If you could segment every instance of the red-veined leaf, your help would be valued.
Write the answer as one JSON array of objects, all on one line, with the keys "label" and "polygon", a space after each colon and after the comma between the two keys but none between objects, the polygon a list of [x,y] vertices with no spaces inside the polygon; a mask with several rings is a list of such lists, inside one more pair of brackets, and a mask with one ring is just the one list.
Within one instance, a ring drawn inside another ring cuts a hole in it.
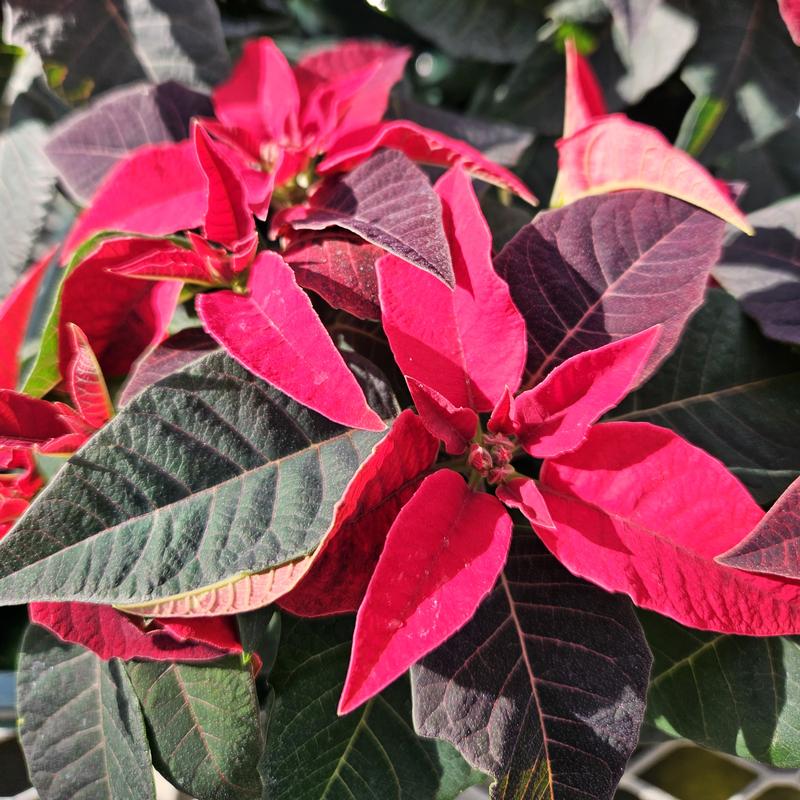
[{"label": "red-veined leaf", "polygon": [[114,410],[103,375],[94,353],[83,331],[75,324],[69,323],[66,329],[72,352],[72,357],[65,371],[64,378],[67,389],[78,411],[85,421],[94,428],[99,428],[113,416]]}]

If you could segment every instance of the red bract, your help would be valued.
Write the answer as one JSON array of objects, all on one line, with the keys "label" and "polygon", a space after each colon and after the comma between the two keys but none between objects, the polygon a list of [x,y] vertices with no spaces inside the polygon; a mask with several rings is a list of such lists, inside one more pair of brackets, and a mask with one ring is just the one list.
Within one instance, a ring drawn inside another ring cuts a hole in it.
[{"label": "red bract", "polygon": [[0,447],[0,539],[4,536],[27,508],[30,501],[42,485],[42,479],[37,475],[35,462],[32,454],[28,448],[18,448]]},{"label": "red bract", "polygon": [[[304,57],[293,70],[272,40],[265,38],[248,43],[230,79],[214,91],[213,98],[216,116],[224,125],[212,127],[214,135],[237,152],[240,168],[247,181],[259,167],[275,173],[275,186],[283,186],[305,171],[316,156],[327,155],[320,165],[321,173],[351,168],[382,147],[393,147],[415,160],[445,166],[458,164],[479,177],[510,189],[531,202],[535,198],[515,176],[482,156],[476,149],[443,135],[404,121],[381,123],[392,85],[399,80],[410,52],[404,48],[351,42]],[[255,213],[262,216],[267,211],[263,203],[250,202]]]},{"label": "red bract", "polygon": [[[449,469],[425,477],[416,493],[393,520],[358,613],[351,664],[339,711],[345,714],[375,694],[466,623],[501,571],[509,544],[511,519],[502,504],[519,509],[535,524],[553,527],[548,508],[534,481],[518,474],[511,463],[519,449],[561,453],[579,446],[598,417],[618,402],[635,384],[659,333],[656,328],[576,356],[562,364],[544,383],[514,398],[526,357],[524,323],[491,263],[488,234],[469,181],[456,169],[436,184],[444,207],[445,225],[455,269],[456,287],[452,292],[436,279],[389,255],[379,265],[380,296],[385,330],[400,367],[406,375],[427,435],[407,424],[394,427],[390,435],[400,453],[435,436],[454,454],[467,453],[457,464],[470,481]],[[308,607],[321,614],[322,589],[312,571],[292,593],[289,608],[301,613]],[[492,410],[489,433],[480,429],[478,413]],[[382,540],[384,533],[367,529],[363,535]],[[496,497],[483,491],[485,483],[498,488]]]},{"label": "red bract", "polygon": [[780,13],[795,44],[800,45],[800,0],[778,0]]},{"label": "red bract", "polygon": [[129,616],[110,607],[85,603],[53,603],[42,602],[29,604],[31,621],[46,628],[65,641],[82,645],[106,660],[113,658],[155,660],[205,661],[243,651],[230,618],[219,617],[196,620],[152,620],[148,625],[141,619]]},{"label": "red bract", "polygon": [[588,64],[579,54],[573,45],[567,48],[567,82],[564,136],[558,143],[559,155],[559,173],[553,200],[554,204],[568,203],[583,197],[625,189],[649,189],[673,196],[698,206],[752,235],[753,230],[746,218],[736,206],[726,185],[714,179],[707,170],[684,152],[674,147],[656,129],[630,120],[622,114],[606,114],[601,92]]}]

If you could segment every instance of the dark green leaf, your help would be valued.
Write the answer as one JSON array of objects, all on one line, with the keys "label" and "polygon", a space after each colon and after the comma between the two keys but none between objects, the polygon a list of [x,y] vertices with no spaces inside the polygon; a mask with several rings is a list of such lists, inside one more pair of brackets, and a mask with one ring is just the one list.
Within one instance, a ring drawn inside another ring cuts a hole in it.
[{"label": "dark green leaf", "polygon": [[[779,15],[777,3],[772,0],[704,0],[696,5],[701,26],[697,44],[690,53],[680,76],[697,98],[723,104],[727,111],[717,117],[717,125],[712,135],[704,134],[709,141],[707,156],[724,152],[746,142],[761,142],[785,127],[796,112],[800,101],[800,58]],[[683,130],[683,141],[691,141],[694,137],[691,131]],[[702,123],[704,118],[698,115],[697,120]]]},{"label": "dark green leaf", "polygon": [[5,297],[16,280],[33,256],[32,250],[38,233],[44,223],[48,206],[53,197],[55,188],[55,170],[44,153],[43,148],[47,134],[45,126],[38,121],[30,120],[16,126],[0,135],[0,242],[0,300]]},{"label": "dark green leaf", "polygon": [[10,603],[41,599],[81,599],[99,603],[139,604],[286,563],[313,551],[330,524],[335,505],[355,471],[383,435],[343,428],[293,401],[220,352],[209,355],[143,391],[67,463],[12,532],[0,542],[0,603]]},{"label": "dark green leaf", "polygon": [[171,0],[168,4],[157,0],[4,0],[5,36],[13,43],[35,50],[44,61],[67,69],[62,86],[68,94],[75,92],[85,93],[87,85],[97,91],[143,79],[154,83],[172,79],[192,85],[212,85],[224,78],[229,66],[218,10],[213,0]]},{"label": "dark green leaf", "polygon": [[64,643],[42,628],[30,625],[23,642],[18,674],[18,709],[21,738],[33,784],[43,800],[146,800],[155,797],[151,759],[141,711],[123,666],[118,660],[105,662],[93,653],[79,646]]},{"label": "dark green leaf", "polygon": [[422,734],[450,740],[470,763],[495,777],[491,796],[497,800],[572,800],[577,797],[611,800],[626,763],[638,741],[651,658],[629,601],[570,575],[544,547],[528,526],[516,528],[507,564],[496,587],[464,628],[412,668],[415,728]]},{"label": "dark green leaf", "polygon": [[236,656],[206,664],[189,664],[158,662],[132,662],[127,665],[128,674],[142,706],[158,767],[174,785],[198,800],[242,800],[260,797],[261,787],[257,767],[262,745],[259,709],[251,669]]},{"label": "dark green leaf", "polygon": [[654,656],[654,664],[648,699],[648,721],[671,735],[690,738],[704,746],[782,767],[800,767],[800,653],[800,639],[793,637],[760,638],[731,636],[689,629],[656,614],[641,611],[640,617]]},{"label": "dark green leaf", "polygon": [[773,501],[800,472],[800,359],[784,348],[767,342],[743,314],[735,300],[720,290],[712,290],[704,306],[691,321],[676,351],[649,382],[630,396],[609,415],[609,419],[645,421],[670,428],[724,462],[742,480],[761,503]]},{"label": "dark green leaf", "polygon": [[800,346],[800,198],[789,198],[748,216],[756,231],[755,237],[732,236],[723,252],[722,263],[717,266],[714,274],[718,281],[740,301],[744,310],[756,320],[764,334],[770,338]]},{"label": "dark green leaf", "polygon": [[536,32],[543,19],[534,4],[517,0],[494,0],[490,3],[483,0],[390,0],[388,4],[389,11],[421,35],[433,41],[450,55],[499,63],[508,63],[520,60],[536,47]]},{"label": "dark green leaf", "polygon": [[452,800],[466,787],[480,781],[483,776],[471,770],[452,748],[444,743],[418,739],[411,725],[411,707],[407,679],[400,680],[358,710],[344,717],[337,717],[336,708],[348,666],[353,625],[348,617],[315,622],[284,616],[281,647],[270,678],[275,694],[268,725],[266,748],[261,763],[265,800],[420,800]]}]

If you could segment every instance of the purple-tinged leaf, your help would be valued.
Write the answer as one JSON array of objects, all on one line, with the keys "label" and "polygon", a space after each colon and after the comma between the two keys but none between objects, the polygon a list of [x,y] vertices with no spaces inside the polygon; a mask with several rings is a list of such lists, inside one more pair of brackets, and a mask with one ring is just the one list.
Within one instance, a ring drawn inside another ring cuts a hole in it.
[{"label": "purple-tinged leaf", "polygon": [[170,80],[159,85],[141,84],[119,89],[104,95],[87,108],[75,112],[55,126],[44,151],[56,167],[64,186],[78,203],[87,204],[97,187],[111,168],[131,151],[142,145],[181,140],[188,137],[190,119],[195,116],[210,116],[213,112],[209,97]]},{"label": "purple-tinged leaf", "polygon": [[302,218],[290,222],[295,229],[320,230],[335,226],[344,228],[389,252],[434,275],[452,287],[455,281],[449,248],[442,224],[442,210],[440,201],[423,172],[400,152],[382,149],[349,173],[326,180],[310,200],[310,207]]},{"label": "purple-tinged leaf", "polygon": [[491,595],[486,598],[470,622],[412,669],[415,727],[419,734],[452,742],[471,765],[495,777],[492,796],[496,800],[531,798],[610,800],[637,741],[643,716],[651,657],[628,599],[607,593],[569,573],[551,556],[528,527],[515,529],[507,564]]},{"label": "purple-tinged leaf", "polygon": [[661,324],[661,336],[642,374],[642,380],[651,374],[676,345],[687,319],[702,303],[710,270],[718,260],[725,223],[710,214],[675,198],[649,191],[630,191],[582,199],[564,208],[539,214],[534,222],[522,229],[497,257],[495,267],[509,285],[514,302],[526,320],[528,336],[527,376],[523,389],[536,384],[557,365],[576,354]]},{"label": "purple-tinged leaf", "polygon": [[744,570],[781,576],[794,579],[800,579],[800,478],[791,485],[759,523],[745,538],[742,542],[716,559],[720,563]]},{"label": "purple-tinged leaf", "polygon": [[126,405],[145,389],[171,374],[185,368],[220,347],[205,331],[198,327],[184,329],[167,339],[155,348],[144,355],[135,363],[118,399],[119,409]]},{"label": "purple-tinged leaf", "polygon": [[285,261],[293,268],[298,284],[304,288],[315,291],[332,307],[342,309],[359,318],[376,320],[380,318],[376,271],[376,260],[384,254],[381,249],[352,235],[343,233],[337,236],[312,234],[301,236],[283,253]]},{"label": "purple-tinged leaf", "polygon": [[793,344],[800,344],[800,199],[794,198],[780,202],[751,214],[748,218],[756,230],[754,238],[736,234],[724,250],[722,262],[714,271],[714,276],[724,288],[740,301],[744,310],[757,321],[763,333],[770,338]]}]

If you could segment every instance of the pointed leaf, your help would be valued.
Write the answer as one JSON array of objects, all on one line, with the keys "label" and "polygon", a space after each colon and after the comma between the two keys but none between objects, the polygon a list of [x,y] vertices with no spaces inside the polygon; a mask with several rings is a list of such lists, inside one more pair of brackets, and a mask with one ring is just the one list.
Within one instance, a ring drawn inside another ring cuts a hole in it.
[{"label": "pointed leaf", "polygon": [[590,66],[577,49],[574,39],[568,39],[565,43],[566,59],[566,84],[565,109],[563,135],[568,138],[583,128],[594,119],[607,113],[602,90]]},{"label": "pointed leaf", "polygon": [[225,291],[199,296],[196,302],[197,310],[206,330],[240,363],[299,402],[341,424],[380,431],[385,426],[376,413],[370,409],[358,383],[347,367],[314,310],[307,295],[298,287],[291,269],[278,254],[262,251],[253,265],[248,284],[248,296]]},{"label": "pointed leaf", "polygon": [[[133,619],[110,607],[86,603],[45,603],[30,604],[30,621],[44,627],[64,641],[83,646],[104,660],[115,658],[126,660],[137,658],[151,660],[203,661],[221,657],[231,652],[241,652],[241,646],[218,647],[187,638],[177,637],[162,625],[156,624],[148,629],[138,620]],[[225,626],[227,620],[216,620],[215,625]]]},{"label": "pointed leaf", "polygon": [[395,519],[357,616],[350,666],[339,704],[339,713],[346,714],[364,703],[401,675],[413,664],[466,624],[494,584],[505,562],[511,535],[511,520],[497,499],[489,495],[472,491],[460,475],[449,470],[441,470],[426,478]]},{"label": "pointed leaf", "polygon": [[[203,286],[227,285],[225,279],[215,268],[213,259],[205,257],[195,250],[183,246],[170,239],[155,239],[136,237],[118,237],[110,240],[105,246],[114,248],[120,253],[118,262],[110,260],[105,270],[116,275],[151,280],[169,280],[197,284]],[[216,254],[216,248],[207,247]]]},{"label": "pointed leaf", "polygon": [[697,162],[685,153],[672,146],[657,129],[629,120],[623,115],[610,115],[590,123],[573,135],[559,141],[559,186],[563,202],[570,203],[583,197],[627,189],[644,189],[661,192],[693,204],[719,217],[749,234],[754,233],[746,218],[734,203],[726,186],[717,181]]},{"label": "pointed leaf", "polygon": [[477,413],[470,408],[456,407],[436,391],[412,378],[407,378],[408,384],[415,406],[427,430],[434,436],[442,441],[447,452],[454,455],[461,455],[476,435],[479,421]]},{"label": "pointed leaf", "polygon": [[229,127],[245,129],[258,143],[281,142],[293,133],[296,126],[299,107],[299,98],[296,81],[286,58],[271,39],[264,37],[247,42],[240,58],[227,81],[216,88],[212,96],[217,118]]},{"label": "pointed leaf", "polygon": [[295,229],[321,230],[334,226],[344,228],[433,275],[451,287],[454,282],[453,267],[441,221],[441,204],[422,171],[397,151],[385,150],[375,154],[348,174],[330,178],[311,196],[309,208],[300,219],[290,222]]},{"label": "pointed leaf", "polygon": [[380,124],[377,128],[358,131],[337,141],[317,168],[321,174],[351,170],[381,148],[389,148],[402,152],[413,161],[443,167],[460,167],[475,177],[517,194],[527,202],[536,205],[536,198],[520,179],[508,170],[491,161],[470,145],[438,131],[426,128],[406,120],[397,120]]},{"label": "pointed leaf", "polygon": [[[456,289],[452,291],[429,276],[421,275],[396,257],[386,255],[379,264],[379,285],[384,327],[398,365],[404,374],[434,389],[455,406],[487,411],[492,409],[507,385],[514,389],[518,386],[525,360],[524,321],[515,307],[506,284],[495,272],[491,263],[491,234],[481,214],[473,189],[463,172],[455,168],[441,178],[436,187],[443,204],[445,229],[450,246],[455,273]],[[504,354],[502,359],[497,358],[498,351]]]},{"label": "pointed leaf", "polygon": [[608,415],[610,419],[648,421],[671,429],[725,463],[745,484],[760,504],[771,503],[800,473],[800,421],[797,415],[797,398],[800,394],[800,358],[780,346],[764,340],[733,298],[721,290],[710,290],[705,304],[690,321],[677,349],[651,380]]},{"label": "pointed leaf", "polygon": [[4,331],[0,344],[0,388],[15,389],[19,378],[20,358],[20,351],[24,342],[35,300],[44,277],[53,259],[56,250],[50,249],[40,260],[26,271],[0,306],[0,330]]},{"label": "pointed leaf", "polygon": [[209,97],[173,81],[155,85],[144,83],[118,89],[104,94],[86,108],[74,111],[52,129],[44,151],[58,170],[60,179],[71,195],[80,203],[87,204],[105,176],[117,162],[142,145],[187,139],[189,132],[189,120],[195,116],[211,116],[213,112]]},{"label": "pointed leaf", "polygon": [[407,409],[397,417],[386,437],[377,445],[373,454],[366,460],[349,485],[337,507],[332,526],[298,586],[280,600],[280,606],[291,613],[301,616],[317,616],[357,611],[384,547],[387,535],[398,514],[415,493],[432,466],[438,453],[438,442],[429,435],[416,415]]},{"label": "pointed leaf", "polygon": [[157,662],[133,662],[125,665],[145,716],[152,744],[155,763],[174,785],[198,800],[241,800],[261,797],[261,784],[256,768],[262,745],[258,703],[250,665],[243,665],[237,657],[204,665]]},{"label": "pointed leaf", "polygon": [[96,800],[155,800],[155,790],[147,736],[139,705],[123,666],[119,661],[104,662],[91,652],[79,646],[64,644],[42,628],[30,626],[23,641],[17,681],[20,734],[33,784],[42,800],[76,800],[81,797]]},{"label": "pointed leaf", "polygon": [[638,740],[651,657],[629,602],[570,575],[546,550],[526,526],[516,528],[508,561],[497,585],[466,626],[412,669],[415,729],[422,735],[450,740],[471,764],[496,778],[491,795],[494,800],[533,798],[610,800]]},{"label": "pointed leaf", "polygon": [[[389,528],[399,510],[416,489],[438,454],[438,444],[429,437],[413,413],[408,409],[398,417],[387,435],[361,465],[337,504],[334,519],[313,554],[263,573],[259,573],[144,605],[119,607],[127,612],[152,617],[191,617],[240,613],[265,606],[281,599],[280,606],[300,616],[314,616],[355,611],[362,599]],[[345,571],[348,577],[344,585],[341,578]]]},{"label": "pointed leaf", "polygon": [[293,268],[298,284],[317,293],[332,307],[342,309],[362,319],[378,319],[380,314],[375,263],[384,254],[381,249],[354,236],[332,236],[327,234],[323,236],[312,235],[295,241],[283,254],[284,259]]},{"label": "pointed leaf", "polygon": [[[297,559],[313,551],[331,522],[335,505],[355,471],[381,437],[375,434],[345,429],[300,406],[220,353],[214,353],[171,375],[138,395],[60,471],[17,527],[0,542],[0,602],[12,602],[11,595],[29,600],[79,600],[112,604],[140,604],[203,587],[247,573],[259,572]],[[73,570],[78,561],[88,567],[88,572]],[[42,527],[57,534],[42,538]]]},{"label": "pointed leaf", "polygon": [[732,547],[764,517],[742,485],[717,461],[669,431],[644,423],[621,422],[596,425],[580,449],[570,454],[546,461],[541,474],[541,488],[557,528],[537,530],[544,543],[569,570],[607,589],[628,594],[638,606],[651,609],[698,629],[750,635],[779,635],[800,632],[800,586],[780,579],[747,574],[716,563],[714,558]]},{"label": "pointed leaf", "polygon": [[800,568],[798,570],[797,547],[800,536],[800,478],[788,488],[766,515],[744,539],[727,552],[717,557],[716,562],[747,571],[775,575],[796,579],[800,577]]},{"label": "pointed leaf", "polygon": [[637,382],[643,368],[658,341],[659,329],[655,327],[595,349],[576,354],[553,370],[542,383],[519,395],[513,402],[513,424],[515,433],[522,447],[533,456],[540,458],[556,456],[574,449],[585,439],[591,425],[623,398]]},{"label": "pointed leaf", "polygon": [[407,680],[399,681],[354,713],[337,718],[336,705],[346,674],[353,627],[351,619],[341,618],[316,622],[283,617],[280,650],[269,680],[276,696],[269,715],[265,749],[259,766],[269,800],[319,800],[341,796],[354,800],[393,798],[400,800],[454,800],[467,786],[480,781],[481,776],[469,768],[450,745],[417,737],[411,725],[411,704]]},{"label": "pointed leaf", "polygon": [[103,179],[89,207],[81,214],[64,243],[64,257],[70,257],[75,249],[95,234],[104,230],[117,230],[141,234],[159,236],[197,227],[202,223],[205,214],[208,194],[206,180],[198,162],[191,141],[181,143],[143,146],[116,164]]},{"label": "pointed leaf", "polygon": [[204,237],[225,246],[231,250],[236,249],[239,244],[255,235],[255,223],[248,207],[245,188],[236,172],[226,159],[221,149],[213,140],[201,125],[194,125],[193,141],[198,160],[207,180],[208,201],[203,228]]},{"label": "pointed leaf", "polygon": [[670,620],[652,613],[640,612],[640,617],[655,659],[648,696],[647,716],[649,722],[670,735],[692,739],[705,747],[784,768],[798,769],[798,734],[800,691],[794,677],[800,667],[800,642],[790,637],[740,637],[703,632],[685,628]]},{"label": "pointed leaf", "polygon": [[739,235],[728,242],[720,264],[716,267],[714,275],[724,288],[740,301],[744,310],[756,320],[767,337],[792,344],[800,344],[800,200],[795,198],[782,201],[750,215],[749,219],[756,230],[756,236],[750,239]]},{"label": "pointed leaf", "polygon": [[524,477],[513,479],[496,487],[496,497],[507,506],[517,509],[533,524],[549,528],[555,527],[547,507],[546,501],[537,486],[535,481],[529,478]]},{"label": "pointed leaf", "polygon": [[780,14],[786,25],[795,44],[800,46],[800,0],[778,0]]},{"label": "pointed leaf", "polygon": [[25,0],[7,0],[5,37],[7,41],[32,49],[45,61],[62,65],[67,69],[63,87],[69,92],[84,90],[86,81],[98,92],[117,85],[139,80],[155,82],[173,79],[192,84],[215,84],[224,76],[229,64],[217,6],[210,0],[172,0],[167,8],[155,0],[144,0],[133,5],[114,0],[99,7],[94,0],[38,0],[33,4]]},{"label": "pointed leaf", "polygon": [[526,321],[528,332],[528,376],[522,388],[534,386],[557,365],[575,354],[661,324],[661,336],[642,377],[647,377],[675,346],[690,314],[701,305],[710,270],[718,259],[724,224],[714,217],[680,201],[656,193],[634,191],[581,200],[562,209],[540,213],[531,225],[524,227],[500,253],[494,266],[508,283],[515,304]]},{"label": "pointed leaf", "polygon": [[95,428],[99,428],[113,416],[114,410],[103,375],[94,353],[83,331],[76,324],[68,323],[67,328],[72,356],[65,372],[65,380],[67,388],[77,410],[88,424]]}]

